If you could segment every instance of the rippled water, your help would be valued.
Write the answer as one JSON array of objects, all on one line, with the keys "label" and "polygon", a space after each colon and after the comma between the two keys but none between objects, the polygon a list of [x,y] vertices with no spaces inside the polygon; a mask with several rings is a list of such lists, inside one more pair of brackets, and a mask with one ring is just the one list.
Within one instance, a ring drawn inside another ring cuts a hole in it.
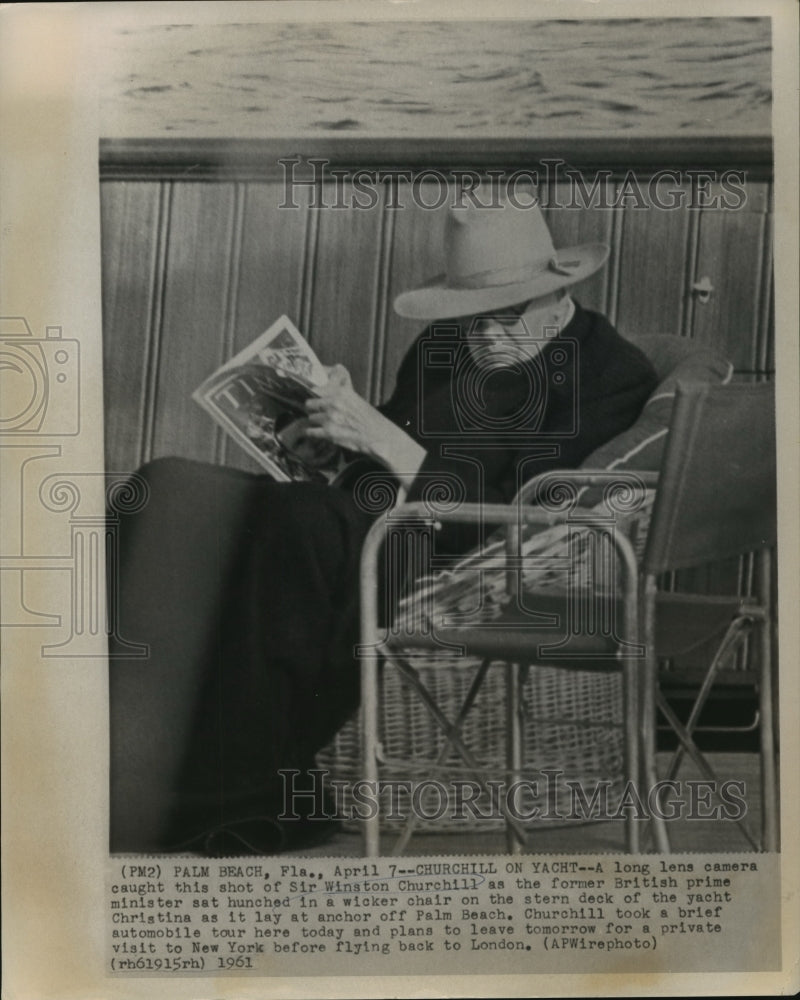
[{"label": "rippled water", "polygon": [[360,136],[558,136],[612,133],[741,135],[770,133],[770,20],[751,18],[666,19],[290,24],[170,25],[118,28],[106,48],[101,123],[104,136],[220,136],[233,137],[310,136],[338,133]]}]

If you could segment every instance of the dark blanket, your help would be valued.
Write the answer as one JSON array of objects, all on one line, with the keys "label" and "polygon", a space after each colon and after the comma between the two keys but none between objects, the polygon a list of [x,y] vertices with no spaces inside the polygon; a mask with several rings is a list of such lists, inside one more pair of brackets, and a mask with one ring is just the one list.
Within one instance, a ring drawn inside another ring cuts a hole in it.
[{"label": "dark blanket", "polygon": [[165,847],[183,840],[194,830],[274,808],[280,794],[276,768],[307,766],[358,704],[358,673],[353,654],[359,548],[370,523],[345,494],[326,486],[274,483],[270,478],[178,459],[160,459],[138,470],[149,486],[150,498],[143,511],[121,520],[120,533],[119,632],[128,641],[146,642],[151,652],[145,660],[117,658],[111,660],[112,848],[119,850]]}]

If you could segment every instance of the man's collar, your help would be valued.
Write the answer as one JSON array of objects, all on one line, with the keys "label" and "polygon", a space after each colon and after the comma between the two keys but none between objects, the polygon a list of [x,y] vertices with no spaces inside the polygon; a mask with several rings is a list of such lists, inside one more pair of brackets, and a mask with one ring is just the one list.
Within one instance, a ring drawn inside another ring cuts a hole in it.
[{"label": "man's collar", "polygon": [[574,317],[576,312],[576,308],[574,300],[569,296],[568,310],[566,314],[562,325],[559,332],[563,331],[567,327]]}]

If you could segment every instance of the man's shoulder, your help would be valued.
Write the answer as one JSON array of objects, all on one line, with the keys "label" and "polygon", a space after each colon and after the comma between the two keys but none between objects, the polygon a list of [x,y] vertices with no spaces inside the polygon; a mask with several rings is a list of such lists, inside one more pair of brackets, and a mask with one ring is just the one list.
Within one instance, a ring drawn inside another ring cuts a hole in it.
[{"label": "man's shoulder", "polygon": [[[434,368],[438,367],[444,370],[446,366],[444,359],[448,357],[447,351],[462,349],[466,344],[466,326],[463,319],[432,321],[418,333],[405,349],[397,371],[397,382],[416,381],[420,366],[428,366],[433,362]],[[437,353],[439,348],[444,350],[445,354]]]},{"label": "man's shoulder", "polygon": [[579,353],[577,360],[581,375],[605,385],[606,391],[618,382],[641,382],[654,388],[657,381],[656,373],[646,354],[634,343],[622,335],[605,315],[577,306],[575,332],[576,346]]}]

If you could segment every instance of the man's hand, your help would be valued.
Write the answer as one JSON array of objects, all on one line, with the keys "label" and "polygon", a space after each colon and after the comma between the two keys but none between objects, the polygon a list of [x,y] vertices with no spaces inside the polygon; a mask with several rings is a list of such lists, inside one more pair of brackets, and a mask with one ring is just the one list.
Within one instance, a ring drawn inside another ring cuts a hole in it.
[{"label": "man's hand", "polygon": [[354,391],[348,370],[340,364],[329,369],[329,381],[318,390],[319,396],[305,402],[310,425],[306,432],[309,437],[330,441],[346,449],[373,457],[399,476],[413,478],[426,455],[425,450],[396,425],[389,420]]}]

